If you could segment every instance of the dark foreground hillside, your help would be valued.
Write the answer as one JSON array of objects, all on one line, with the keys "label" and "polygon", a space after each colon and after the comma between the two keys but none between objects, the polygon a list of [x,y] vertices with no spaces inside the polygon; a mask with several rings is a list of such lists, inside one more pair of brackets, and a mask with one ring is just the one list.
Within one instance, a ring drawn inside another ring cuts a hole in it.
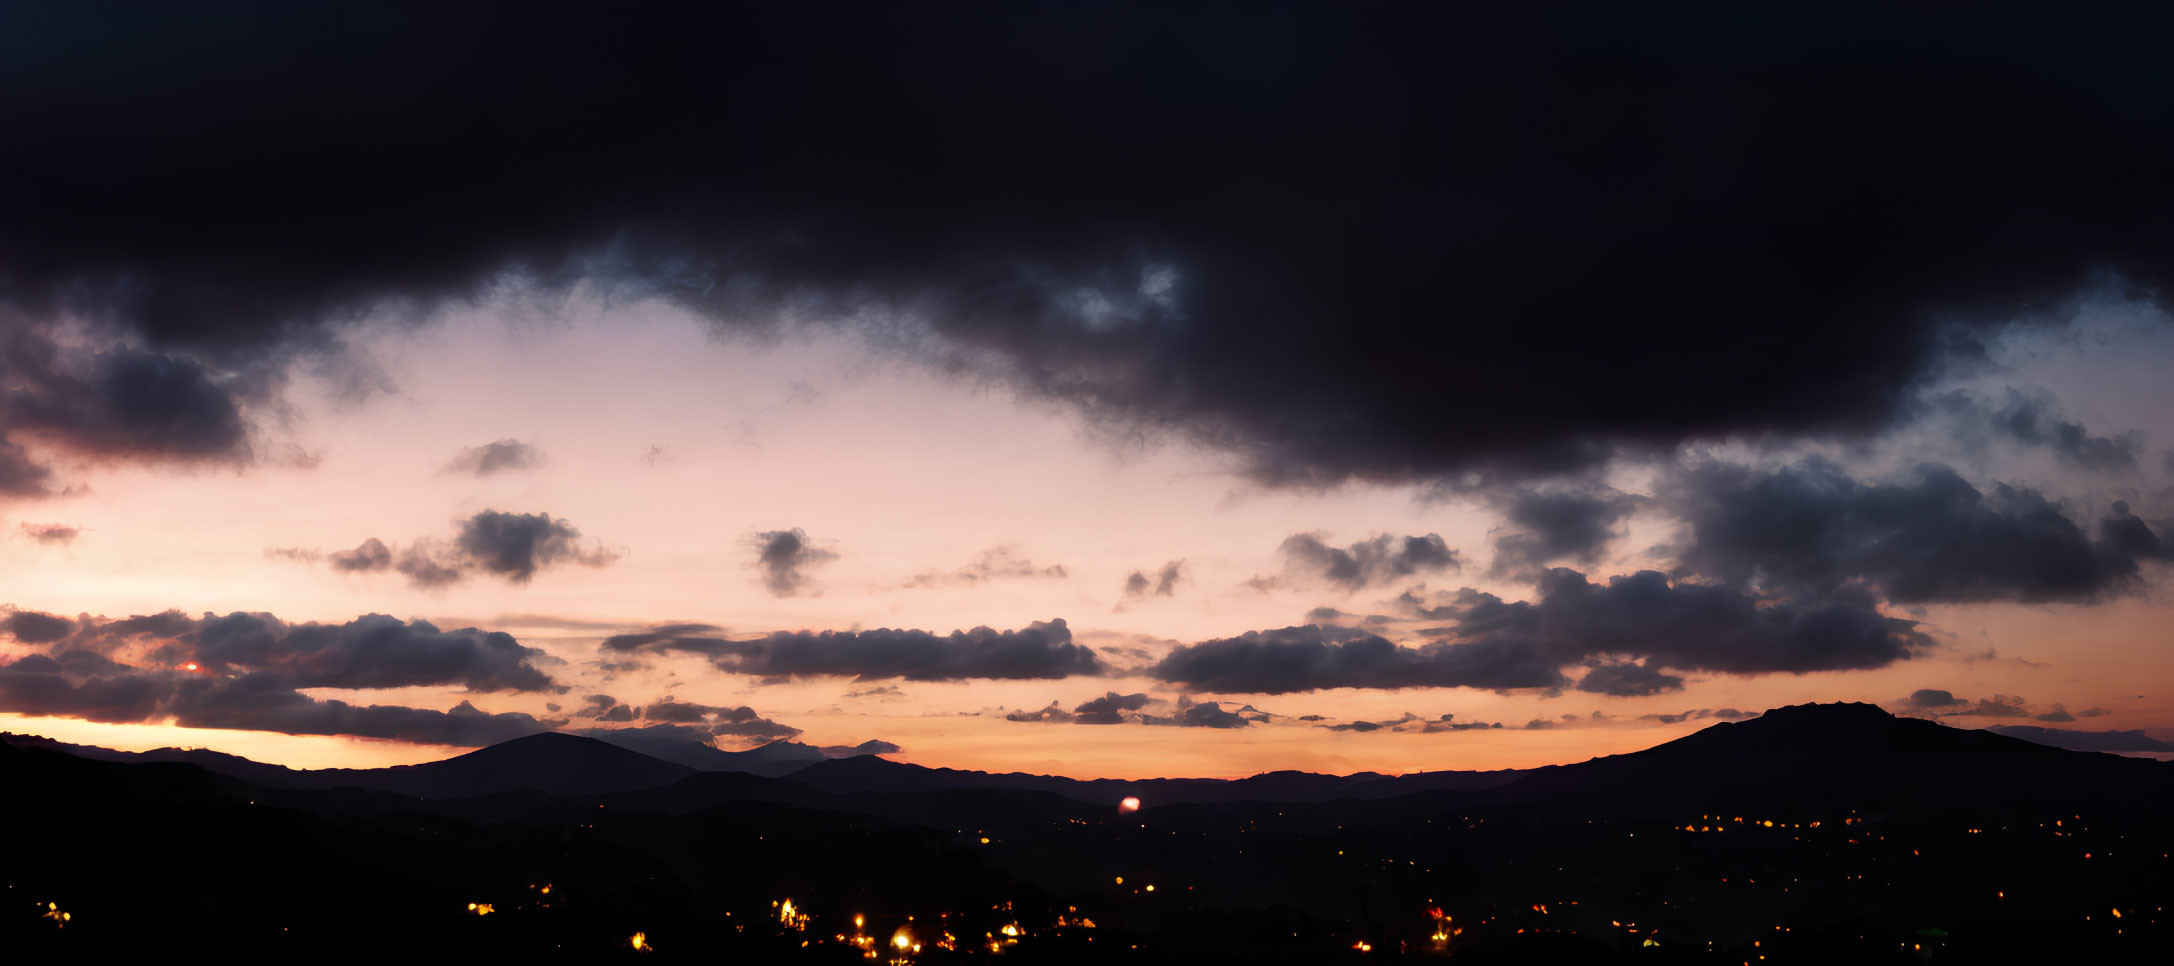
[{"label": "dark foreground hillside", "polygon": [[1400,795],[1370,779],[1283,778],[1253,785],[1279,801],[1240,801],[1222,787],[1125,815],[1073,785],[1050,790],[1018,778],[835,761],[813,764],[811,780],[689,768],[554,735],[401,772],[291,773],[275,788],[237,776],[256,763],[97,759],[32,739],[1,743],[0,945],[10,962],[444,958],[781,962],[1377,962],[1381,961],[1722,963],[2169,962],[2174,765],[2069,751],[1889,716],[1865,705],[1788,708],[1633,754],[1486,780],[1443,777]]}]

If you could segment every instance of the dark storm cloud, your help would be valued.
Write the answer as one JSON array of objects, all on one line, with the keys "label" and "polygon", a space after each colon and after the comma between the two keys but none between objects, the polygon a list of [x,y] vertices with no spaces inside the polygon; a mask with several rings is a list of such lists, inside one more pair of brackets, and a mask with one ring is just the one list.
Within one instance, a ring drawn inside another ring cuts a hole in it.
[{"label": "dark storm cloud", "polygon": [[931,588],[949,586],[975,586],[992,580],[1037,578],[1062,579],[1069,576],[1069,569],[1061,565],[1039,565],[1019,555],[1017,547],[1004,545],[983,550],[973,561],[952,571],[923,571],[904,581],[903,586],[910,588]]},{"label": "dark storm cloud", "polygon": [[[473,691],[563,691],[535,662],[545,657],[542,651],[521,645],[508,634],[469,628],[446,631],[422,620],[406,622],[384,615],[367,615],[345,624],[287,624],[268,614],[239,612],[195,618],[169,613],[112,620],[86,618],[70,624],[64,634],[43,615],[30,629],[56,658],[78,653],[165,668],[192,661],[216,675],[246,675],[292,688],[382,688],[459,685]],[[14,611],[7,630],[22,637],[14,621],[32,612]]]},{"label": "dark storm cloud", "polygon": [[1717,463],[1685,468],[1663,486],[1666,500],[1686,524],[1686,540],[1677,550],[1677,572],[1719,579],[1737,587],[1757,587],[1821,595],[1854,580],[1866,581],[1895,602],[2089,601],[2134,588],[2141,562],[2171,559],[2174,549],[2122,502],[2091,531],[2075,521],[2065,509],[2034,490],[2002,484],[1983,492],[1948,467],[1928,464],[1892,482],[1864,483],[1830,462],[1809,460],[1789,466],[1763,469]]},{"label": "dark storm cloud", "polygon": [[787,530],[758,532],[751,541],[757,552],[757,566],[763,571],[763,583],[773,596],[787,597],[796,595],[808,581],[805,570],[836,560],[838,553],[811,544],[805,531],[799,528]]},{"label": "dark storm cloud", "polygon": [[336,570],[346,572],[370,572],[388,569],[393,566],[393,552],[380,540],[374,537],[367,539],[361,544],[351,550],[337,551],[327,555],[329,565]]},{"label": "dark storm cloud", "polygon": [[1184,559],[1168,561],[1152,575],[1145,571],[1134,571],[1126,578],[1123,588],[1123,595],[1129,599],[1139,599],[1151,596],[1164,597],[1174,596],[1178,585],[1188,579]]},{"label": "dark storm cloud", "polygon": [[3,607],[6,616],[0,619],[0,631],[20,642],[28,644],[47,644],[67,638],[75,629],[76,625],[74,621],[54,615],[8,607]]},{"label": "dark storm cloud", "polygon": [[1839,592],[1826,597],[1784,601],[1765,601],[1728,588],[1676,581],[1652,570],[1614,577],[1599,585],[1573,570],[1555,569],[1540,576],[1538,600],[1508,603],[1484,593],[1464,593],[1459,625],[1468,633],[1524,642],[1555,655],[1611,655],[1642,658],[1650,665],[1738,674],[1785,673],[1872,668],[1907,659],[1931,647],[1932,642],[1912,621],[1885,617],[1865,595]]},{"label": "dark storm cloud", "polygon": [[1529,574],[1555,561],[1594,562],[1620,534],[1619,525],[1637,505],[1634,498],[1611,489],[1597,486],[1579,489],[1547,488],[1524,488],[1503,495],[1497,502],[1497,510],[1504,516],[1505,527],[1494,536],[1494,556],[1489,570],[1493,575]]},{"label": "dark storm cloud", "polygon": [[1111,691],[1100,697],[1085,702],[1073,709],[1071,718],[1077,724],[1118,724],[1126,722],[1126,712],[1136,712],[1147,706],[1151,700],[1148,695],[1141,693],[1126,695]]},{"label": "dark storm cloud", "polygon": [[794,318],[885,318],[926,306],[924,356],[1137,429],[1176,431],[1232,450],[1262,480],[1301,484],[1585,469],[1618,446],[1665,447],[1692,436],[1871,432],[1889,422],[1942,352],[1938,319],[1959,326],[2005,324],[2114,271],[2147,289],[2168,279],[2173,155],[2163,8],[1925,8],[1832,3],[1658,11],[1629,6],[1308,5],[1234,19],[1219,8],[1137,4],[975,6],[932,12],[889,4],[713,6],[675,11],[488,3],[222,8],[151,6],[119,19],[80,4],[0,10],[0,182],[12,186],[0,224],[0,295],[41,317],[66,309],[131,326],[156,350],[228,357],[323,341],[325,326],[387,302],[409,311],[483,295],[505,273],[560,291],[585,276],[672,298],[734,327]]},{"label": "dark storm cloud", "polygon": [[1177,647],[1146,673],[1197,690],[1224,693],[1281,693],[1330,688],[1470,687],[1497,690],[1560,688],[1568,683],[1563,669],[1607,657],[1643,661],[1642,668],[1600,670],[1600,685],[1667,689],[1675,678],[1659,669],[1702,670],[1744,675],[1872,668],[1914,657],[1933,643],[1910,621],[1886,617],[1864,596],[1841,593],[1812,601],[1764,602],[1728,588],[1673,582],[1651,570],[1594,584],[1575,571],[1555,569],[1540,576],[1538,600],[1511,602],[1467,588],[1433,616],[1455,620],[1450,639],[1407,648],[1375,636],[1314,624]]},{"label": "dark storm cloud", "polygon": [[[243,463],[251,460],[250,427],[243,413],[245,402],[258,397],[268,388],[259,375],[219,374],[192,358],[123,345],[99,349],[78,347],[79,339],[62,340],[22,320],[0,317],[0,424],[0,437],[31,440],[87,457],[110,460]],[[19,451],[0,458],[25,459]]]},{"label": "dark storm cloud", "polygon": [[82,527],[51,523],[42,524],[22,523],[20,529],[26,537],[41,544],[70,544],[82,533]]},{"label": "dark storm cloud", "polygon": [[336,700],[318,700],[293,689],[283,675],[265,671],[225,677],[158,670],[129,670],[75,682],[55,670],[26,669],[21,662],[0,668],[0,711],[79,718],[103,722],[142,722],[170,719],[178,726],[268,731],[292,734],[342,735],[461,746],[485,745],[550,729],[564,721],[543,721],[521,713],[486,714],[465,701],[448,711],[379,705],[359,706]]},{"label": "dark storm cloud", "polygon": [[1405,648],[1372,634],[1347,639],[1315,624],[1278,630],[1249,632],[1238,637],[1181,646],[1146,671],[1151,676],[1196,690],[1220,693],[1287,693],[1333,688],[1473,687],[1500,690],[1558,687],[1566,683],[1556,664],[1517,642],[1481,641]]},{"label": "dark storm cloud", "polygon": [[603,648],[616,651],[645,650],[682,651],[704,654],[721,670],[767,677],[849,676],[864,680],[895,678],[922,681],[981,679],[1046,679],[1099,674],[1107,670],[1090,646],[1074,643],[1065,621],[1034,622],[1024,629],[999,631],[984,626],[940,635],[928,631],[889,628],[859,631],[779,632],[751,640],[729,640],[654,632],[606,639]]},{"label": "dark storm cloud", "polygon": [[1398,537],[1383,533],[1340,549],[1324,542],[1325,533],[1294,533],[1277,548],[1289,571],[1352,590],[1426,573],[1462,569],[1459,557],[1438,534]]},{"label": "dark storm cloud", "polygon": [[0,498],[30,499],[50,495],[51,470],[31,459],[19,445],[0,432]]},{"label": "dark storm cloud", "polygon": [[1986,730],[2017,738],[2076,751],[2095,752],[2174,752],[2174,744],[2151,737],[2142,730],[2119,730],[2091,731],[2049,728],[2025,725],[1996,725]]},{"label": "dark storm cloud", "polygon": [[1622,662],[1597,665],[1587,672],[1576,684],[1577,690],[1616,696],[1648,696],[1668,691],[1682,690],[1685,684],[1680,676],[1669,674],[1649,664]]},{"label": "dark storm cloud", "polygon": [[525,472],[540,468],[545,462],[543,453],[533,445],[514,439],[508,438],[473,447],[467,447],[447,465],[444,472],[488,476],[504,472]]}]

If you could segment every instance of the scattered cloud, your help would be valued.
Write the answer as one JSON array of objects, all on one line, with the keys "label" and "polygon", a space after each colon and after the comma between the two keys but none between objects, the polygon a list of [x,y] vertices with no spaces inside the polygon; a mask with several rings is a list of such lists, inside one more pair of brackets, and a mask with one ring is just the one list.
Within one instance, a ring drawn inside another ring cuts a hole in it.
[{"label": "scattered cloud", "polygon": [[[1540,576],[1538,600],[1513,602],[1467,588],[1425,616],[1453,621],[1443,639],[1412,648],[1349,629],[1312,624],[1177,647],[1146,673],[1193,690],[1220,693],[1282,693],[1333,688],[1472,687],[1499,691],[1566,687],[1565,668],[1599,661],[1610,667],[1594,685],[1672,689],[1663,668],[1749,675],[1879,667],[1915,656],[1933,645],[1912,621],[1885,617],[1864,597],[1839,591],[1828,599],[1805,603],[1769,602],[1723,587],[1673,581],[1650,570],[1594,584],[1575,571],[1557,568]],[[1623,660],[1642,661],[1635,672],[1619,667]]]},{"label": "scattered cloud", "polygon": [[465,474],[481,477],[510,472],[529,472],[542,467],[546,461],[543,453],[532,444],[509,438],[477,446],[465,447],[445,468],[443,472]]},{"label": "scattered cloud", "polygon": [[1070,719],[1079,724],[1123,724],[1126,712],[1136,712],[1147,706],[1151,699],[1144,693],[1124,695],[1111,691],[1102,697],[1089,700],[1073,709]]},{"label": "scattered cloud", "polygon": [[345,572],[370,572],[388,569],[393,565],[393,552],[380,540],[374,537],[367,539],[361,544],[351,550],[337,551],[327,555],[328,562],[334,570]]},{"label": "scattered cloud", "polygon": [[537,663],[547,656],[506,634],[470,628],[446,631],[426,621],[404,621],[384,615],[367,615],[344,624],[286,623],[268,614],[240,612],[191,618],[176,611],[117,619],[84,617],[73,621],[12,609],[3,628],[18,641],[45,646],[47,654],[64,661],[70,654],[90,655],[136,669],[178,668],[188,664],[205,674],[241,676],[290,688],[376,689],[419,686],[460,686],[469,691],[564,691]]},{"label": "scattered cloud", "polygon": [[1463,566],[1459,555],[1438,534],[1398,537],[1383,533],[1341,548],[1329,545],[1323,532],[1293,534],[1280,545],[1278,552],[1284,558],[1286,573],[1308,583],[1325,583],[1352,591],[1417,575],[1459,570]]},{"label": "scattered cloud", "polygon": [[2042,449],[2051,452],[2067,465],[2093,472],[2133,472],[2139,468],[2138,457],[2143,447],[2143,434],[2135,429],[2117,436],[2095,436],[2080,424],[2063,419],[2051,394],[2042,392],[2030,395],[2009,387],[1998,407],[1965,390],[1953,390],[1929,398],[1925,408],[1954,422],[1961,435],[1968,440],[1997,441],[2021,447]]},{"label": "scattered cloud", "polygon": [[817,749],[827,756],[833,758],[840,758],[867,755],[881,755],[894,754],[904,750],[898,744],[884,740],[872,739],[856,745],[833,745],[821,746]]},{"label": "scattered cloud", "polygon": [[1939,689],[1919,689],[1905,699],[1905,703],[1909,708],[1925,710],[1941,710],[1967,703],[1953,695],[1950,691]]},{"label": "scattered cloud", "polygon": [[303,548],[267,548],[267,558],[304,562],[326,561],[334,570],[349,573],[399,572],[417,588],[437,588],[458,584],[477,572],[498,576],[512,583],[528,583],[540,570],[568,564],[600,569],[616,561],[622,554],[596,545],[585,548],[578,542],[583,534],[568,521],[542,513],[512,513],[486,509],[460,521],[458,531],[450,543],[421,537],[398,551],[377,537],[368,538],[352,549],[324,553]]},{"label": "scattered cloud", "polygon": [[1130,573],[1124,582],[1123,595],[1127,600],[1136,600],[1151,597],[1173,597],[1180,583],[1189,582],[1189,576],[1183,559],[1168,561],[1152,575],[1145,571],[1136,570]]},{"label": "scattered cloud", "polygon": [[1529,576],[1555,562],[1566,560],[1584,564],[1594,563],[1622,533],[1621,524],[1638,505],[1638,499],[1604,486],[1563,487],[1559,486],[1525,486],[1498,495],[1492,502],[1506,522],[1494,534],[1494,555],[1488,572],[1495,576]]},{"label": "scattered cloud", "polygon": [[2124,503],[2116,503],[2092,536],[2057,504],[2033,489],[2000,484],[1984,492],[1947,467],[1929,463],[1891,482],[1862,483],[1834,463],[1814,459],[1768,470],[1713,462],[1683,469],[1663,485],[1666,503],[1686,524],[1686,539],[1677,549],[1676,573],[1717,579],[1733,586],[1817,597],[1862,580],[1896,603],[2091,601],[2133,589],[2141,562],[2174,559],[2174,551]]},{"label": "scattered cloud", "polygon": [[2116,730],[2094,731],[2049,728],[2026,725],[1996,725],[1987,730],[2008,736],[2075,751],[2096,752],[2174,752],[2174,743],[2154,738],[2141,730]]},{"label": "scattered cloud", "polygon": [[902,586],[909,588],[972,587],[994,580],[1011,579],[1063,579],[1069,577],[1069,569],[1061,565],[1039,565],[1020,555],[1015,545],[1001,545],[983,550],[969,563],[951,571],[923,571],[907,579]]},{"label": "scattered cloud", "polygon": [[344,701],[316,699],[285,684],[280,675],[262,672],[223,676],[173,670],[131,669],[74,680],[49,659],[26,658],[0,668],[0,710],[23,714],[63,716],[102,722],[136,723],[169,720],[181,727],[238,729],[309,735],[337,735],[463,746],[486,745],[563,726],[564,720],[538,719],[524,713],[485,713],[466,700],[445,711],[386,705],[359,706]]},{"label": "scattered cloud", "polygon": [[790,597],[799,594],[810,580],[806,571],[839,559],[836,552],[812,545],[805,530],[794,528],[787,530],[757,532],[750,541],[757,552],[757,565],[762,572],[764,585],[773,596]]},{"label": "scattered cloud", "polygon": [[35,524],[26,522],[19,525],[22,533],[30,540],[44,545],[71,545],[83,531],[82,527],[53,523],[45,523]]},{"label": "scattered cloud", "polygon": [[1065,621],[1058,619],[1004,632],[982,626],[941,635],[924,630],[894,629],[777,632],[757,639],[731,640],[712,635],[709,625],[690,625],[608,638],[601,646],[608,651],[674,651],[704,655],[720,670],[763,677],[852,677],[866,682],[894,678],[918,681],[949,681],[973,679],[1040,679],[1101,674],[1107,669],[1091,647],[1074,642]]},{"label": "scattered cloud", "polygon": [[1680,676],[1666,673],[1648,663],[1618,662],[1600,664],[1591,668],[1576,684],[1577,690],[1616,696],[1648,696],[1670,691],[1681,691],[1685,684]]}]

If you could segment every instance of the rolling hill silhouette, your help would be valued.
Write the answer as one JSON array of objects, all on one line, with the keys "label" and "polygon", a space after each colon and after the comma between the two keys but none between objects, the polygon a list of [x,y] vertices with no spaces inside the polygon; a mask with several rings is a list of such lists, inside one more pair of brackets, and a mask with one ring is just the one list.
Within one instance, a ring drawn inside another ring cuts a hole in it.
[{"label": "rolling hill silhouette", "polygon": [[814,763],[827,760],[831,757],[815,747],[783,739],[742,751],[726,751],[701,742],[641,733],[644,729],[595,729],[587,736],[613,745],[700,771],[728,771],[775,777],[785,775]]},{"label": "rolling hill silhouette", "polygon": [[1721,723],[1639,752],[1538,769],[1495,793],[1495,800],[1629,814],[1659,815],[1727,808],[1786,809],[1792,813],[1852,808],[1954,808],[1972,803],[2047,804],[2084,797],[2119,803],[2141,794],[2174,791],[2174,771],[2148,760],[2069,751],[1987,731],[1952,728],[1930,720],[1898,717],[1868,703],[1785,706],[1746,721]]},{"label": "rolling hill silhouette", "polygon": [[[692,768],[577,735],[535,735],[429,764],[387,769],[296,771],[203,751],[124,753],[11,734],[0,740],[0,787],[36,791],[0,797],[9,888],[75,908],[79,924],[62,933],[36,916],[0,914],[0,945],[34,961],[321,955],[326,949],[384,957],[428,949],[466,956],[603,957],[640,929],[681,954],[766,962],[801,956],[801,944],[844,932],[850,914],[920,915],[990,937],[1009,919],[1042,923],[1035,940],[1003,955],[1014,962],[1100,962],[1116,947],[1140,962],[1359,962],[1355,945],[1423,948],[1438,906],[1468,925],[1457,958],[1474,962],[1669,961],[1640,946],[1650,937],[1696,961],[1916,961],[1911,944],[1969,962],[2157,961],[2173,942],[2155,910],[2164,905],[2174,764],[2061,749],[1889,714],[1866,704],[1779,708],[1755,720],[1717,725],[1639,752],[1519,773],[1435,772],[1397,777],[1276,772],[1239,780],[1092,781],[929,768],[867,756],[809,762],[785,777]],[[778,929],[772,903],[787,895],[828,917],[805,933]],[[1047,923],[1075,913],[1102,923],[1094,933],[1047,933]],[[1127,790],[1149,801],[1138,815],[1119,814],[1111,797]],[[488,919],[462,910],[473,901],[500,904]]]}]

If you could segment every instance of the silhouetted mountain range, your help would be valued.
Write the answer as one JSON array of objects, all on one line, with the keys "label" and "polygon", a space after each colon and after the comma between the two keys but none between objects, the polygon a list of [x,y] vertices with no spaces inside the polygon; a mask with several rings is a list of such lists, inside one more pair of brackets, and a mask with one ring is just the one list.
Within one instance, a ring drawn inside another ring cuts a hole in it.
[{"label": "silhouetted mountain range", "polygon": [[[1810,804],[1839,795],[1996,794],[2021,782],[2038,788],[2097,777],[2154,775],[2152,762],[2107,755],[2066,755],[2037,729],[1968,730],[1891,714],[1869,703],[1788,706],[1742,722],[1723,722],[1643,751],[1566,765],[1491,771],[1429,771],[1396,776],[1365,772],[1342,776],[1282,770],[1239,779],[1091,779],[925,767],[870,754],[833,757],[814,747],[784,739],[739,752],[674,738],[600,730],[592,737],[550,733],[523,737],[438,762],[376,769],[298,770],[204,749],[127,752],[7,734],[6,741],[104,761],[184,763],[274,789],[358,788],[430,799],[466,798],[531,789],[557,795],[601,795],[657,788],[706,772],[790,779],[798,785],[834,794],[992,790],[1039,791],[1098,805],[1138,796],[1149,806],[1238,802],[1326,802],[1344,798],[1387,799],[1422,792],[1479,792],[1497,788],[1503,800],[1571,802],[1603,796],[1619,804],[1624,795],[1674,808],[1672,788],[1705,798],[1785,795]],[[768,787],[710,778],[700,785],[716,789]],[[790,798],[772,791],[765,800]]]},{"label": "silhouetted mountain range", "polygon": [[818,748],[789,740],[777,740],[749,750],[728,751],[695,741],[646,734],[643,729],[600,729],[589,732],[588,736],[607,743],[699,771],[730,771],[775,777],[785,775],[814,763],[829,760],[830,756]]},{"label": "silhouetted mountain range", "polygon": [[[31,960],[362,955],[603,956],[637,930],[686,957],[861,962],[861,950],[829,945],[855,911],[992,938],[1006,922],[1040,923],[1007,960],[1099,963],[1116,943],[1135,961],[1331,962],[1371,949],[1450,949],[1470,962],[1648,961],[1656,939],[1679,961],[1911,962],[1928,948],[1964,961],[2160,961],[2173,843],[2162,810],[2174,793],[2174,764],[2063,749],[1891,715],[1867,704],[1787,707],[1632,753],[1528,771],[1325,776],[1285,771],[1239,780],[1094,781],[928,768],[870,756],[804,761],[786,776],[694,768],[579,735],[539,734],[429,764],[383,769],[297,771],[206,751],[119,752],[9,734],[0,744],[0,786],[39,794],[0,796],[0,823],[14,831],[3,868],[11,898],[64,903],[78,914],[69,928],[0,910],[0,945]],[[787,744],[690,760],[775,765],[815,750]],[[820,918],[804,932],[780,922],[774,904],[789,895]],[[1466,931],[1435,943],[1430,908],[1446,909]],[[1126,794],[1146,800],[1137,815],[1113,807]],[[1092,917],[1098,928],[1049,924]]]},{"label": "silhouetted mountain range", "polygon": [[1971,803],[2048,804],[2085,797],[2122,805],[2150,789],[2174,791],[2174,770],[2149,760],[2073,752],[1988,731],[1952,728],[1930,720],[1896,717],[1870,704],[1784,706],[1751,720],[1719,724],[1640,752],[1539,769],[1502,792],[1501,800],[1564,807],[1583,807],[1610,814],[1668,815],[1710,808],[1801,814],[1838,809],[1951,809]]}]

